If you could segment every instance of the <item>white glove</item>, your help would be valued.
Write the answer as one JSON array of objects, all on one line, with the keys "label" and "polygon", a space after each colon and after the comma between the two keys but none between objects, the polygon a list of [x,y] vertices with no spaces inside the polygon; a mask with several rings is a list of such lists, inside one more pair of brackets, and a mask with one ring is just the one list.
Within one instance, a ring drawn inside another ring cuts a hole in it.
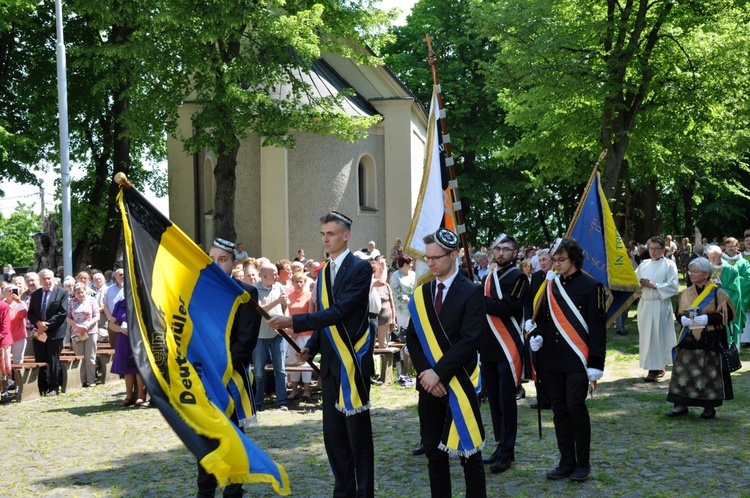
[{"label": "white glove", "polygon": [[693,323],[693,319],[689,318],[685,316],[682,316],[680,319],[682,326],[687,327],[691,326]]},{"label": "white glove", "polygon": [[526,320],[525,325],[524,323],[524,328],[526,332],[529,332],[536,328],[536,323],[531,320]]},{"label": "white glove", "polygon": [[696,316],[693,320],[695,324],[704,326],[707,325],[708,321],[708,316],[705,314],[704,314]]},{"label": "white glove", "polygon": [[542,336],[538,335],[534,336],[529,339],[529,344],[533,352],[537,352],[542,346],[543,344],[543,340]]},{"label": "white glove", "polygon": [[589,381],[593,381],[591,382],[597,381],[602,378],[603,374],[603,371],[598,369],[592,368],[587,368],[587,373]]},{"label": "white glove", "polygon": [[555,279],[557,275],[554,271],[550,270],[548,270],[545,277],[547,279],[545,280],[551,281]]}]

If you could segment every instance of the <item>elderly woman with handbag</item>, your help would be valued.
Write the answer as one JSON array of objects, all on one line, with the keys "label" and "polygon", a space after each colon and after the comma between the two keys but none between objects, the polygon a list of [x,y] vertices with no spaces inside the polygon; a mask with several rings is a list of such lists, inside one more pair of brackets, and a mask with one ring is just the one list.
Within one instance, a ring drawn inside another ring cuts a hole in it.
[{"label": "elderly woman with handbag", "polygon": [[716,407],[721,406],[724,400],[733,400],[733,392],[729,369],[722,360],[728,345],[726,326],[734,318],[734,309],[727,293],[710,280],[713,265],[705,258],[701,257],[689,262],[688,271],[693,284],[681,294],[678,305],[677,317],[682,326],[678,338],[673,365],[673,369],[667,399],[675,405],[667,416],[676,417],[688,414],[688,406],[702,407],[701,419],[713,419],[716,415]]},{"label": "elderly woman with handbag", "polygon": [[74,298],[70,300],[68,317],[66,321],[70,328],[71,338],[71,343],[76,355],[84,357],[81,370],[81,380],[83,388],[96,385],[96,366],[98,325],[100,314],[100,309],[96,298],[88,294],[87,285],[81,282],[76,282],[73,287]]}]

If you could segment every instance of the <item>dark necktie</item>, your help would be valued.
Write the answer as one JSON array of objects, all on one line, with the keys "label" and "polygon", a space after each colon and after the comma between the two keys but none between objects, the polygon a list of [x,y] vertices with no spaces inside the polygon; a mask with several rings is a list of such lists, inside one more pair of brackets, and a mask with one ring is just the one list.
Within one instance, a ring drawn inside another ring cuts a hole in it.
[{"label": "dark necktie", "polygon": [[443,299],[443,291],[445,287],[446,286],[442,283],[438,283],[437,288],[437,292],[435,300],[435,310],[437,315],[439,315],[441,311]]},{"label": "dark necktie", "polygon": [[47,310],[49,291],[45,290],[44,289],[43,294],[43,295],[41,311],[43,321],[46,321]]}]

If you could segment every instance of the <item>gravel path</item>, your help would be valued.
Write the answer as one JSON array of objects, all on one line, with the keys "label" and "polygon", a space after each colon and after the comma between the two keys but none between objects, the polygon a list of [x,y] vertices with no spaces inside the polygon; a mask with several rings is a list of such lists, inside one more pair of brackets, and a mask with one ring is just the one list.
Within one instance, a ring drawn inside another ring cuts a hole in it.
[{"label": "gravel path", "polygon": [[[750,385],[750,354],[741,354],[745,367],[733,375],[736,399],[719,408],[717,420],[703,421],[695,408],[689,416],[675,421],[663,416],[671,407],[665,400],[669,376],[657,384],[644,384],[632,347],[637,338],[632,335],[612,338],[607,371],[593,399],[589,401],[593,429],[592,478],[588,482],[546,481],[544,472],[554,467],[558,457],[550,411],[543,412],[544,438],[537,437],[536,411],[527,408],[534,401],[532,384],[525,384],[530,397],[519,402],[519,433],[514,466],[507,473],[487,476],[488,495],[597,497],[748,496],[750,483],[747,467],[750,457],[750,405],[747,392]],[[3,428],[2,446],[5,465],[0,470],[0,497],[186,497],[195,495],[195,461],[154,408],[121,408],[118,403],[125,395],[122,381],[32,402],[0,406]],[[410,454],[419,439],[415,389],[396,386],[373,387],[373,425],[376,455],[376,497],[429,497],[426,460]],[[287,469],[294,497],[331,497],[333,481],[323,447],[319,398],[307,403],[292,402],[290,412],[268,409],[260,413],[260,422],[254,440]],[[453,496],[463,496],[463,477],[457,461],[452,462]],[[247,497],[275,496],[268,485],[246,485]],[[487,403],[482,405],[484,426],[491,435]],[[488,448],[495,447],[490,437]]]}]

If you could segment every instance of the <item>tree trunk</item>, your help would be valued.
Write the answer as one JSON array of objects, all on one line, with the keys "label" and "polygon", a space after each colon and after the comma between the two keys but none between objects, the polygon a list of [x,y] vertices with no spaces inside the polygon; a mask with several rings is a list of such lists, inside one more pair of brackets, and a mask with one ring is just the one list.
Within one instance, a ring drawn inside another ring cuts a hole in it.
[{"label": "tree trunk", "polygon": [[239,149],[239,142],[236,142],[231,148],[227,146],[221,148],[229,152],[217,156],[217,164],[214,171],[214,175],[216,183],[214,222],[215,236],[219,237],[232,241],[236,240],[235,219],[236,171],[237,161],[237,156]]},{"label": "tree trunk", "polygon": [[659,194],[656,185],[656,181],[647,183],[647,184],[634,192],[633,199],[633,205],[638,207],[642,210],[641,223],[634,225],[634,239],[640,242],[644,242],[652,236],[660,234],[662,229],[662,222],[658,219],[657,212],[657,202]]}]

